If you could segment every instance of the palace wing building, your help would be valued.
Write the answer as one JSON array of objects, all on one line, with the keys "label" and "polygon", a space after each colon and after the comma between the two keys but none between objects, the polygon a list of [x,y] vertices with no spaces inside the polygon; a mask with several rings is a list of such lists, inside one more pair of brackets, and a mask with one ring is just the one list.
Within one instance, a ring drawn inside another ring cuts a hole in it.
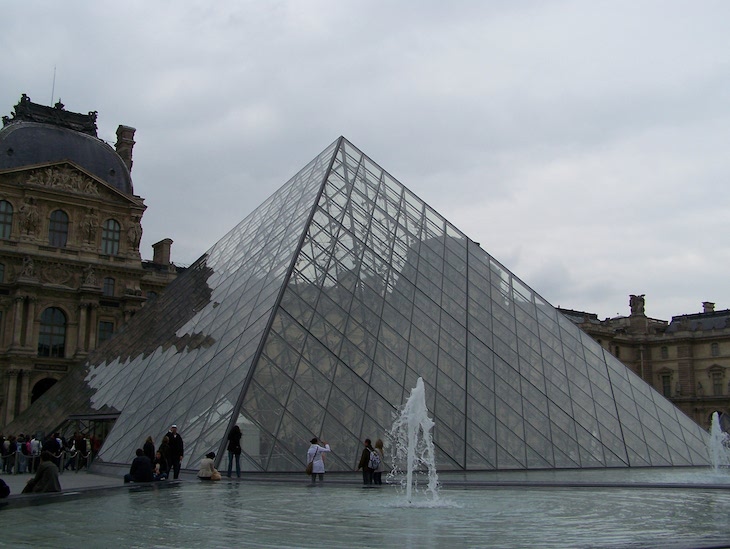
[{"label": "palace wing building", "polygon": [[0,430],[87,357],[96,347],[111,337],[148,299],[160,293],[178,271],[169,261],[171,240],[166,239],[155,245],[155,259],[142,262],[139,247],[142,232],[141,219],[146,208],[141,197],[134,194],[131,175],[134,128],[119,125],[115,149],[97,137],[96,112],[85,114],[69,112],[59,103],[52,107],[35,104],[24,94],[11,117],[5,116],[0,131]]}]

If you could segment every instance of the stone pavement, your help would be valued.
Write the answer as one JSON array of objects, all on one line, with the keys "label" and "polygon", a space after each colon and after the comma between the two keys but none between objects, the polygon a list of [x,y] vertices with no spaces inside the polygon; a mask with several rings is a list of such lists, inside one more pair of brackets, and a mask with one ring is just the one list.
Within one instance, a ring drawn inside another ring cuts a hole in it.
[{"label": "stone pavement", "polygon": [[[69,471],[65,471],[59,476],[61,487],[63,491],[110,487],[123,485],[123,480],[122,476],[110,476],[91,473],[84,471],[77,472]],[[30,474],[1,474],[0,477],[10,488],[10,497],[20,495],[28,480],[34,476]]]}]

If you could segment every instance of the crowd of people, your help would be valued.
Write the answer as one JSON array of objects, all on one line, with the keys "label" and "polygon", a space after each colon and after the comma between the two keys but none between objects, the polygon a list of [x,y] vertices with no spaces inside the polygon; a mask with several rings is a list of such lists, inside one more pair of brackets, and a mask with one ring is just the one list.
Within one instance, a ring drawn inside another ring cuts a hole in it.
[{"label": "crowd of people", "polygon": [[[34,477],[29,480],[24,492],[49,492],[61,490],[58,478],[60,470],[78,470],[89,466],[93,452],[99,450],[93,436],[88,438],[78,431],[68,440],[56,433],[44,438],[22,435],[6,437],[0,434],[0,451],[1,469],[3,473],[35,473]],[[137,449],[128,474],[124,474],[124,482],[153,482],[170,478],[178,479],[184,454],[184,442],[177,430],[177,425],[173,424],[156,449],[153,436],[148,436],[141,447]],[[370,439],[365,439],[357,469],[362,471],[364,486],[382,485],[382,473],[385,467],[383,441],[379,438],[373,446]],[[307,472],[311,477],[311,484],[324,481],[325,467],[325,455],[332,450],[327,442],[314,437],[307,452]],[[227,438],[228,465],[227,476],[232,477],[234,461],[237,478],[241,476],[240,460],[242,432],[236,424],[229,432]],[[201,461],[198,476],[201,480],[220,480],[221,476],[215,467],[215,452],[209,452]]]},{"label": "crowd of people", "polygon": [[[363,440],[364,447],[356,470],[362,469],[363,481],[363,486],[382,485],[382,473],[385,469],[384,454],[384,442],[380,439],[376,440],[375,446],[372,445],[370,438]],[[311,476],[311,484],[316,484],[318,478],[321,484],[324,480],[325,466],[325,454],[331,451],[330,445],[317,437],[313,437],[310,442],[310,446],[307,452],[307,474]]]},{"label": "crowd of people", "polygon": [[100,445],[100,441],[93,436],[88,437],[77,430],[72,437],[66,438],[55,432],[46,437],[20,434],[16,436],[12,435],[8,436],[0,435],[0,450],[1,472],[9,474],[35,473],[41,463],[41,455],[45,451],[52,455],[54,464],[60,469],[74,471],[88,467],[93,457],[93,453]]},{"label": "crowd of people", "polygon": [[[136,450],[136,456],[132,462],[129,473],[124,475],[124,482],[149,482],[163,480],[169,478],[178,479],[182,460],[184,456],[184,443],[182,437],[178,432],[177,425],[173,423],[157,449],[152,435],[147,437],[142,447]],[[233,462],[235,462],[237,477],[241,477],[240,462],[242,432],[236,424],[228,434],[227,447],[229,456],[228,467],[228,478],[232,475]],[[198,476],[201,480],[221,480],[221,475],[214,466],[215,452],[209,452],[201,461]]]},{"label": "crowd of people", "polygon": [[135,482],[148,482],[166,480],[172,473],[174,480],[179,478],[181,462],[184,455],[184,442],[177,430],[177,425],[173,424],[162,440],[157,449],[152,436],[147,437],[142,447],[136,450],[136,456],[132,462],[129,473],[125,474],[124,483]]}]

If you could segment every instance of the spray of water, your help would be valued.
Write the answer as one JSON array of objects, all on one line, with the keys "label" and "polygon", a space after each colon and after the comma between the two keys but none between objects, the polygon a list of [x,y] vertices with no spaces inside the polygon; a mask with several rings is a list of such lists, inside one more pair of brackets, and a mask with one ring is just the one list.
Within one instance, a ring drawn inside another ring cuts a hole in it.
[{"label": "spray of water", "polygon": [[715,411],[712,415],[712,420],[710,432],[710,440],[708,449],[713,467],[716,473],[722,467],[730,467],[730,458],[728,455],[728,446],[730,446],[730,437],[721,428],[719,413]]},{"label": "spray of water", "polygon": [[[435,464],[434,447],[432,437],[433,420],[429,418],[425,397],[425,388],[422,378],[418,378],[416,387],[412,389],[411,394],[407,401],[396,418],[389,434],[390,443],[394,449],[393,458],[393,469],[388,476],[389,480],[397,480],[405,490],[408,503],[413,504],[414,494],[423,491],[432,504],[439,501],[439,483]],[[428,475],[428,484],[423,490],[419,490],[418,477],[425,470]]]}]

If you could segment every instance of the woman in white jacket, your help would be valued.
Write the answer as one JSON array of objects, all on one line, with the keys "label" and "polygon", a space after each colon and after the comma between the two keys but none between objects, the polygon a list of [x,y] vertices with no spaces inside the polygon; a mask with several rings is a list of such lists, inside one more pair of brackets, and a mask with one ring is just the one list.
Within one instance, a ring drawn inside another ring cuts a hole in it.
[{"label": "woman in white jacket", "polygon": [[325,470],[323,458],[323,453],[331,451],[329,444],[324,441],[321,441],[316,437],[310,440],[311,445],[307,453],[307,464],[312,463],[311,483],[315,485],[317,474],[319,477],[320,483],[323,483]]}]

